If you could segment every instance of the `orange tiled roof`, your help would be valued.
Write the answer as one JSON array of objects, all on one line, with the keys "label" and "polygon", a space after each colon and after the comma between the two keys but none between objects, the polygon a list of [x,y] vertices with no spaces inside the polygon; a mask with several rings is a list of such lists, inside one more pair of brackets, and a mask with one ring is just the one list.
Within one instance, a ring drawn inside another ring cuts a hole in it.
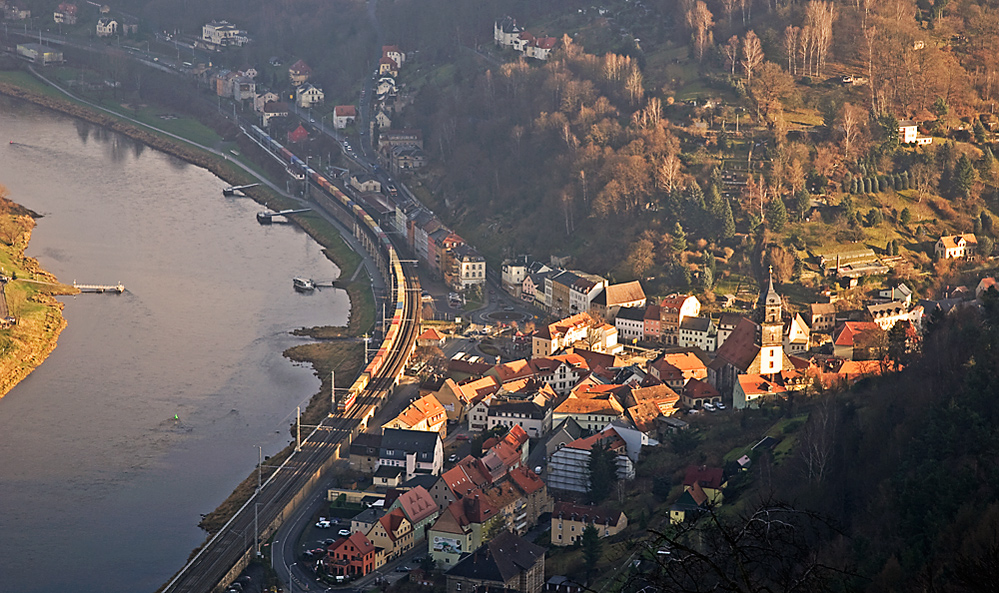
[{"label": "orange tiled roof", "polygon": [[744,393],[748,396],[761,395],[786,392],[785,388],[777,382],[773,382],[759,375],[741,374],[737,378]]},{"label": "orange tiled roof", "polygon": [[535,373],[528,360],[520,359],[497,365],[492,368],[501,383],[505,383],[512,380],[534,375]]},{"label": "orange tiled roof", "polygon": [[443,336],[434,328],[429,328],[421,334],[417,339],[419,341],[431,340],[435,341],[439,341],[443,340]]},{"label": "orange tiled roof", "polygon": [[961,234],[946,236],[941,236],[940,240],[943,244],[944,247],[950,249],[959,247],[958,241],[962,239],[969,245],[977,245],[977,239],[975,235],[971,233],[964,233],[966,234]]},{"label": "orange tiled roof", "polygon": [[621,405],[617,402],[615,398],[599,399],[589,399],[569,398],[555,409],[553,413],[560,414],[590,414],[621,415],[624,411]]},{"label": "orange tiled roof", "polygon": [[546,487],[544,481],[533,471],[525,467],[519,467],[509,472],[508,476],[521,491],[526,495],[531,494]]},{"label": "orange tiled roof", "polygon": [[424,421],[434,422],[434,418],[441,422],[446,416],[446,411],[442,405],[433,394],[429,394],[411,403],[391,422],[397,421],[408,426],[415,426]]},{"label": "orange tiled roof", "polygon": [[847,321],[839,328],[834,340],[834,344],[838,346],[852,346],[856,345],[856,338],[860,335],[866,332],[880,329],[876,323],[872,322],[867,322]]}]

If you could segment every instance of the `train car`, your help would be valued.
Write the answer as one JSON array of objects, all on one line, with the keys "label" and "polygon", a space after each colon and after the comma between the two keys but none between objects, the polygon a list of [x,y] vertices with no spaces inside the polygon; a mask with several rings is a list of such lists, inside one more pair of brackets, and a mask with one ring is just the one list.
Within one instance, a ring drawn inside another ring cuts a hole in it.
[{"label": "train car", "polygon": [[[402,325],[402,315],[405,310],[408,284],[403,267],[388,235],[362,207],[320,173],[310,167],[287,148],[283,146],[259,127],[251,126],[251,133],[266,147],[282,159],[291,174],[311,179],[333,201],[328,204],[338,203],[357,222],[356,227],[365,236],[364,240],[372,249],[381,269],[393,277],[395,287],[396,312],[379,350],[361,375],[343,398],[337,400],[337,411],[344,413],[354,406],[357,398],[375,377],[379,376],[388,360],[389,352],[395,349]],[[329,209],[331,205],[324,205],[322,199],[318,203],[325,209]]]},{"label": "train car", "polygon": [[351,410],[356,402],[358,392],[351,388],[337,395],[336,402],[336,412],[341,415],[345,414]]}]

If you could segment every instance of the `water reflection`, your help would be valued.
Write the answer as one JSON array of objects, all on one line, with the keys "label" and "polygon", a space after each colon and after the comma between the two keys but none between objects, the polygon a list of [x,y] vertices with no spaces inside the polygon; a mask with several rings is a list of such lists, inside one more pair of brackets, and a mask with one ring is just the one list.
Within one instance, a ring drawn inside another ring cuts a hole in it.
[{"label": "water reflection", "polygon": [[51,357],[0,403],[0,570],[2,591],[152,592],[176,571],[204,537],[196,526],[200,514],[212,510],[255,465],[258,444],[270,455],[289,443],[288,425],[296,407],[316,391],[319,382],[309,369],[290,364],[280,352],[305,340],[289,335],[293,328],[346,323],[349,304],[343,291],[325,289],[305,299],[291,288],[292,276],[331,278],[339,275],[317,244],[291,225],[258,226],[255,205],[248,200],[227,200],[220,195],[225,183],[206,172],[102,129],[29,106],[6,102],[0,110],[0,127],[14,138],[31,138],[30,145],[9,145],[0,161],[0,181],[10,188],[13,199],[44,215],[34,233],[28,252],[65,282],[126,283],[125,295],[82,295],[65,299],[68,325]]}]

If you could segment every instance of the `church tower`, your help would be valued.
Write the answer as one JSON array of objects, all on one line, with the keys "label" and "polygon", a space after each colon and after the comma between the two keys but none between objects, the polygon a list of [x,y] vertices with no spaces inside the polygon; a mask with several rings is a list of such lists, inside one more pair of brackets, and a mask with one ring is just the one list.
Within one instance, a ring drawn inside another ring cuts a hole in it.
[{"label": "church tower", "polygon": [[763,318],[760,333],[760,372],[765,375],[779,373],[783,370],[783,363],[784,357],[783,342],[782,300],[774,288],[772,278],[772,266],[769,272],[769,283],[766,293],[761,293],[759,303],[763,311]]}]

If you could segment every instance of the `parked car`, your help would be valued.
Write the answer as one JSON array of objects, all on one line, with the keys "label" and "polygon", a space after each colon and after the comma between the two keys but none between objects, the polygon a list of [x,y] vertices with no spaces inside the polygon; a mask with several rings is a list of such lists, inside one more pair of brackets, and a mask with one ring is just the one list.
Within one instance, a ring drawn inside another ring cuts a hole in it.
[{"label": "parked car", "polygon": [[412,569],[410,567],[403,565],[396,567],[396,572],[410,572]]},{"label": "parked car", "polygon": [[470,440],[470,437],[466,434],[459,434],[454,438],[459,441],[466,441]]},{"label": "parked car", "polygon": [[716,402],[714,406],[718,409],[716,410],[722,411],[726,409],[726,407],[724,403],[720,402]]},{"label": "parked car", "polygon": [[448,461],[453,463],[457,461],[458,460],[458,456],[455,454],[453,454],[449,456]]},{"label": "parked car", "polygon": [[709,402],[705,402],[702,407],[703,407],[703,409],[709,412],[715,412],[718,410],[717,409],[713,403]]},{"label": "parked car", "polygon": [[338,531],[338,535],[344,537],[348,537],[351,535],[351,531],[348,529],[342,529]]},{"label": "parked car", "polygon": [[320,517],[319,521],[314,525],[318,528],[325,529],[331,527],[331,523],[328,519],[324,517]]}]

